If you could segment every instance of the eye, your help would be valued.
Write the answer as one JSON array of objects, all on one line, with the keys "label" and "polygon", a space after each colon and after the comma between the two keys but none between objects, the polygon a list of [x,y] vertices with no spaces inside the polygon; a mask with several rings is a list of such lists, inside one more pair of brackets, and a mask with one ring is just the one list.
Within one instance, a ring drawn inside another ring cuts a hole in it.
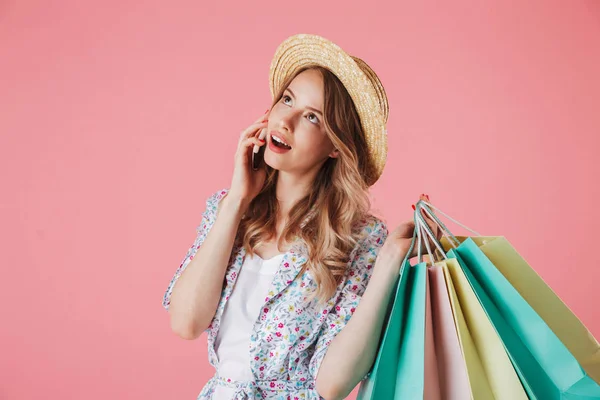
[{"label": "eye", "polygon": [[[309,121],[310,121],[315,124],[319,124],[319,120],[316,115],[317,114],[311,113],[308,116]],[[293,99],[289,96],[284,94],[281,99],[284,104],[286,104],[286,99]],[[314,121],[313,122],[310,118],[311,116],[314,117]]]},{"label": "eye", "polygon": [[313,113],[311,113],[310,112],[309,117],[312,116],[316,117],[315,118],[315,122],[313,123],[317,124],[319,123],[319,119],[315,116],[317,115]]}]

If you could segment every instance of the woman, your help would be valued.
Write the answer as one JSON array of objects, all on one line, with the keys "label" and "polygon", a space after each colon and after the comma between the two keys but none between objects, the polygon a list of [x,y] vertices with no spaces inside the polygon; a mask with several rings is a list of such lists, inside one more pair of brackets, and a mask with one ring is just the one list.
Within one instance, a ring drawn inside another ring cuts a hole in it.
[{"label": "woman", "polygon": [[[401,263],[408,251],[414,228],[412,221],[404,223],[390,235],[384,222],[370,213],[368,189],[380,176],[386,159],[387,145],[385,126],[388,113],[387,97],[377,76],[362,60],[348,55],[334,43],[315,35],[299,34],[286,39],[278,48],[271,64],[270,80],[273,102],[268,112],[240,134],[231,186],[209,197],[195,240],[164,294],[163,305],[170,312],[172,330],[184,339],[195,339],[205,330],[208,334],[209,360],[217,372],[199,393],[198,399],[338,399],[346,397],[369,371],[375,358],[384,316]],[[253,157],[259,158],[264,150],[264,163],[255,171],[251,167]]]}]

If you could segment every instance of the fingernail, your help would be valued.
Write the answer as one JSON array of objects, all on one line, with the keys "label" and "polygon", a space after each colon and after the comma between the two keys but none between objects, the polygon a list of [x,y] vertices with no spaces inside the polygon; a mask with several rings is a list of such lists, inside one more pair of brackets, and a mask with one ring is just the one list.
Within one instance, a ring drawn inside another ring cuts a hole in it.
[{"label": "fingernail", "polygon": [[417,211],[416,210],[416,208],[414,204],[412,206],[413,210]]},{"label": "fingernail", "polygon": [[428,200],[429,200],[429,197],[426,193],[425,195]]}]

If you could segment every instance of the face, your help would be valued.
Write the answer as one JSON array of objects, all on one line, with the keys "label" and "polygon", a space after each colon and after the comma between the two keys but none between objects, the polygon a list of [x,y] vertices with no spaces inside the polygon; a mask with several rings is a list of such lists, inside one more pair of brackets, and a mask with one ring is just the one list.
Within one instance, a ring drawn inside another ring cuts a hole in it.
[{"label": "face", "polygon": [[[299,175],[310,173],[315,174],[329,157],[337,157],[338,153],[326,133],[323,121],[323,95],[324,89],[322,77],[319,72],[312,70],[306,70],[296,76],[285,91],[282,97],[272,108],[268,116],[267,145],[264,156],[265,163],[275,169]],[[277,138],[282,140],[289,146],[277,147]]]}]

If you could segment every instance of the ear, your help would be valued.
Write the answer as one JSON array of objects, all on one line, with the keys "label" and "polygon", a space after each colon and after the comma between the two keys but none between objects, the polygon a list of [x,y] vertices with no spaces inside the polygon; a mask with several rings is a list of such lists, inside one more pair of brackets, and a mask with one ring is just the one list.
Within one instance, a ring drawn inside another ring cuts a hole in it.
[{"label": "ear", "polygon": [[337,148],[333,148],[335,149],[329,154],[329,157],[333,158],[337,158],[339,155],[339,150]]}]

